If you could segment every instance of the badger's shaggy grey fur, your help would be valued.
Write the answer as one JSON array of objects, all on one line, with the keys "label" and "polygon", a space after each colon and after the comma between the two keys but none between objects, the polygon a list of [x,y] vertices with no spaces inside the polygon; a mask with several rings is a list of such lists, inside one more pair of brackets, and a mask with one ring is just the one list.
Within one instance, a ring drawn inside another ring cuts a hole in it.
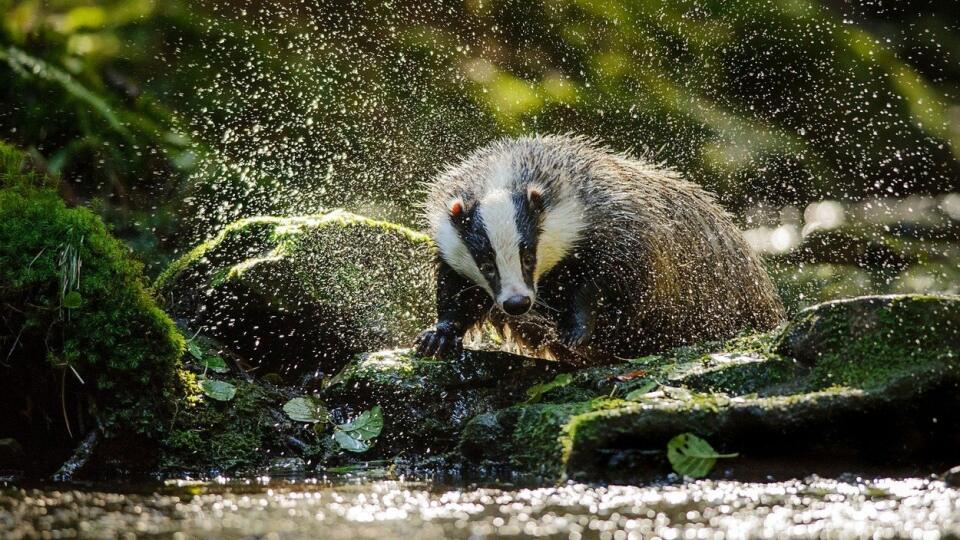
[{"label": "badger's shaggy grey fur", "polygon": [[[497,193],[541,196],[533,290],[536,299],[530,312],[518,317],[508,317],[495,305],[476,322],[488,320],[528,352],[580,363],[596,363],[640,355],[691,342],[729,337],[745,329],[767,330],[782,321],[785,312],[768,275],[725,211],[716,204],[711,194],[667,168],[614,152],[585,138],[570,136],[535,136],[501,140],[479,149],[461,163],[445,170],[430,186],[425,211],[431,235],[437,241],[440,261],[496,297],[458,236],[462,232],[451,224],[451,203],[481,207],[486,224],[512,219]],[[587,329],[579,334],[563,327],[564,314],[573,300],[596,316]],[[517,250],[497,254],[497,265],[504,274]],[[518,241],[494,236],[508,234],[492,231],[490,240],[495,246]],[[578,287],[582,292],[574,298],[563,290]]]}]

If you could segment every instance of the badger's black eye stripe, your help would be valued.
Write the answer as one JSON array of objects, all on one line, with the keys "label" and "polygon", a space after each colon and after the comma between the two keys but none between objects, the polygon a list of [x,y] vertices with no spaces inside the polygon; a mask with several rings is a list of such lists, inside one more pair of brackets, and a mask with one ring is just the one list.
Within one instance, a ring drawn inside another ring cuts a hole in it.
[{"label": "badger's black eye stripe", "polygon": [[542,208],[531,204],[525,188],[513,195],[516,220],[516,225],[519,236],[519,253],[525,280],[528,286],[533,287],[533,276],[536,263],[536,253],[541,227]]},{"label": "badger's black eye stripe", "polygon": [[494,250],[487,234],[481,214],[477,210],[477,205],[472,205],[469,209],[468,219],[460,230],[461,236],[476,265],[494,293],[498,293],[500,287],[498,270],[493,262],[495,258]]}]

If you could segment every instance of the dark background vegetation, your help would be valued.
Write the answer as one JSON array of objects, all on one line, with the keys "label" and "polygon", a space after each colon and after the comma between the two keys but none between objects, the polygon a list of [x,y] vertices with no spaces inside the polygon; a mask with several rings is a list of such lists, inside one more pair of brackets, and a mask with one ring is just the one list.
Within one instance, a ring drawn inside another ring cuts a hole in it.
[{"label": "dark background vegetation", "polygon": [[[0,139],[27,151],[61,182],[63,197],[98,211],[154,274],[173,256],[237,217],[266,213],[293,214],[340,206],[413,224],[420,183],[449,161],[494,137],[533,132],[578,132],[676,167],[714,191],[745,227],[780,224],[783,214],[756,212],[757,208],[804,210],[810,202],[831,198],[847,204],[871,198],[930,195],[934,210],[946,215],[944,194],[956,191],[960,174],[960,30],[954,1],[888,2],[818,0],[648,1],[580,0],[347,2],[174,0],[0,0]],[[936,238],[952,240],[955,222]],[[951,276],[940,271],[935,291]]]}]

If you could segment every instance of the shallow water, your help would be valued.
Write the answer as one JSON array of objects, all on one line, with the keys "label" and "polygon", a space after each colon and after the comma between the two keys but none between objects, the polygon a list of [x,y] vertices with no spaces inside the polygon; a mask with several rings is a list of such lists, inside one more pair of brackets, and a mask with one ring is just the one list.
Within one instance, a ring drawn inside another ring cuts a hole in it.
[{"label": "shallow water", "polygon": [[674,485],[638,487],[571,484],[542,488],[447,486],[429,482],[396,480],[330,481],[311,480],[283,481],[260,479],[243,481],[175,482],[140,490],[75,487],[69,489],[4,487],[0,492],[0,537],[78,537],[103,538],[127,535],[186,538],[477,538],[497,536],[539,536],[557,538],[781,538],[787,536],[809,538],[939,538],[960,536],[960,492],[937,480],[917,478],[900,479],[838,480],[813,477],[803,480],[763,483],[708,480]]}]

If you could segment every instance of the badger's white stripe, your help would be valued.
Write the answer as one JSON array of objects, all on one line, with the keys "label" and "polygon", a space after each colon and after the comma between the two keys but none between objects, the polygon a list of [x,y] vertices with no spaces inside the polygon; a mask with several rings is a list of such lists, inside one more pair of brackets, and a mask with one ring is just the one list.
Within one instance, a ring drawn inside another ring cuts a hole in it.
[{"label": "badger's white stripe", "polygon": [[439,251],[444,260],[455,270],[483,288],[493,297],[493,292],[486,280],[482,275],[467,247],[461,238],[458,232],[451,222],[449,216],[444,216],[432,225],[435,232],[435,237]]},{"label": "badger's white stripe", "polygon": [[516,223],[516,212],[511,191],[506,189],[499,189],[487,193],[480,202],[479,211],[487,234],[493,248],[500,281],[500,292],[496,300],[500,305],[513,295],[526,295],[533,298],[533,292],[527,286],[524,281],[519,252],[519,234]]},{"label": "badger's white stripe", "polygon": [[583,206],[573,194],[566,194],[559,198],[559,202],[545,210],[545,214],[541,225],[542,231],[540,235],[537,250],[537,264],[534,274],[535,282],[564,258],[572,249],[578,240],[585,226],[584,211]]}]

